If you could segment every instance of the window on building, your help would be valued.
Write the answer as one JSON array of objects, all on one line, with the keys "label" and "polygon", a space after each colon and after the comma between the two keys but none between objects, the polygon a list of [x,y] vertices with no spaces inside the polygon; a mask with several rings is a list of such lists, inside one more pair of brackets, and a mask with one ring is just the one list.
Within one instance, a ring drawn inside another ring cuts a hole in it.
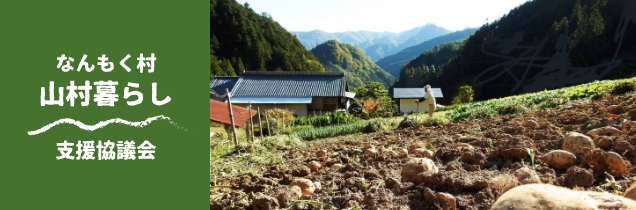
[{"label": "window on building", "polygon": [[336,110],[337,108],[337,98],[324,98],[323,101],[323,109],[326,110]]}]

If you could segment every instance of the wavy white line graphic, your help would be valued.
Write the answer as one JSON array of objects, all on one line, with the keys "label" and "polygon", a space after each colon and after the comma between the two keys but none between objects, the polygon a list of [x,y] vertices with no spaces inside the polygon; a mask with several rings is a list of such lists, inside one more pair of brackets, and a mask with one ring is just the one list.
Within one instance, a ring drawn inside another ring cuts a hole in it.
[{"label": "wavy white line graphic", "polygon": [[79,121],[70,118],[66,118],[58,120],[43,127],[37,130],[33,131],[28,131],[28,135],[37,135],[41,133],[45,132],[51,128],[60,124],[71,124],[76,126],[81,129],[89,131],[93,131],[104,127],[109,124],[113,123],[117,123],[135,127],[143,127],[149,124],[154,121],[159,120],[167,120],[173,125],[179,129],[187,130],[182,127],[177,125],[172,119],[167,116],[161,115],[158,116],[150,117],[143,121],[136,122],[132,122],[118,118],[105,121],[101,121],[94,125],[87,125]]}]

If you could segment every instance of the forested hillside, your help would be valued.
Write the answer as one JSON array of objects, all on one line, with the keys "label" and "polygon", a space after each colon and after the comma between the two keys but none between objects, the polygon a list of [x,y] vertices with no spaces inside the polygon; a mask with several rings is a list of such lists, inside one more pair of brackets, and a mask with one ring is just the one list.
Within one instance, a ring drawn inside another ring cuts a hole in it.
[{"label": "forested hillside", "polygon": [[461,40],[452,42],[444,43],[436,46],[432,49],[425,52],[405,65],[401,69],[399,78],[394,87],[423,87],[428,82],[436,80],[441,72],[437,70],[440,69],[447,63],[457,55],[463,44]]},{"label": "forested hillside", "polygon": [[386,87],[391,86],[395,80],[391,75],[378,66],[365,55],[366,54],[352,45],[339,42],[335,40],[331,40],[317,46],[311,51],[329,71],[336,71],[343,72],[347,75],[348,82],[351,88],[361,87],[370,82],[380,82]]},{"label": "forested hillside", "polygon": [[573,85],[601,79],[625,78],[634,76],[636,72],[636,1],[614,0],[588,0],[570,1],[532,0],[514,9],[500,19],[482,27],[470,37],[459,51],[456,58],[440,68],[436,68],[440,75],[437,79],[430,78],[423,82],[443,89],[445,96],[453,96],[460,85],[468,84],[475,86],[475,100],[495,98],[522,93]]},{"label": "forested hillside", "polygon": [[437,45],[442,43],[455,41],[460,40],[465,40],[473,33],[478,29],[476,28],[471,28],[451,33],[428,40],[402,50],[394,54],[381,59],[376,62],[379,66],[388,72],[395,77],[399,77],[401,68],[410,61],[412,60],[422,53],[431,49]]},{"label": "forested hillside", "polygon": [[294,71],[300,70],[307,71],[324,71],[324,67],[319,62],[317,58],[298,41],[296,37],[287,31],[267,14],[257,14],[250,8],[248,4],[242,5],[233,0],[210,0],[210,58],[211,66],[210,75],[237,75],[244,70],[271,70]]}]

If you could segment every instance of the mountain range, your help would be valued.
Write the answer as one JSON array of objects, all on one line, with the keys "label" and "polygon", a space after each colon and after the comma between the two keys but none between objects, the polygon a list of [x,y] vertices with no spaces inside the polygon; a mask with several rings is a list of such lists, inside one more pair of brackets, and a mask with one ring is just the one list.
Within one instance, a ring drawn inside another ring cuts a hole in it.
[{"label": "mountain range", "polygon": [[387,56],[377,61],[376,60],[376,64],[396,78],[399,78],[401,68],[410,61],[416,58],[416,57],[424,52],[434,48],[434,47],[443,43],[457,41],[462,41],[466,39],[478,29],[476,28],[469,28],[459,31],[440,36],[434,38],[416,45],[407,48],[392,55]]},{"label": "mountain range", "polygon": [[305,32],[293,31],[291,33],[297,36],[302,45],[308,49],[312,49],[318,45],[329,40],[337,40],[343,43],[350,44],[364,51],[371,60],[375,61],[398,52],[408,47],[418,44],[436,37],[450,33],[451,31],[432,24],[426,24],[426,25],[418,27],[405,31],[397,33],[389,32],[354,31],[330,33],[319,30]]}]

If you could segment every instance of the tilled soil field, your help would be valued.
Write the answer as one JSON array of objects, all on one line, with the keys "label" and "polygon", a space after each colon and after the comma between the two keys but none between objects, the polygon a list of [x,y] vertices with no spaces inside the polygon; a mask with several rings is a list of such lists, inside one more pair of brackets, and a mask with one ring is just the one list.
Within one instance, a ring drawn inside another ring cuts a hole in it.
[{"label": "tilled soil field", "polygon": [[636,173],[636,97],[622,96],[574,102],[564,107],[524,114],[508,115],[431,127],[410,128],[374,134],[373,138],[362,140],[343,140],[337,144],[289,150],[286,155],[290,167],[269,166],[257,174],[249,174],[237,177],[219,179],[216,184],[231,187],[214,189],[210,196],[220,198],[211,204],[211,209],[394,209],[491,209],[497,200],[507,191],[521,185],[537,183],[566,187],[575,191],[597,191],[623,195],[632,183],[632,178]]}]

